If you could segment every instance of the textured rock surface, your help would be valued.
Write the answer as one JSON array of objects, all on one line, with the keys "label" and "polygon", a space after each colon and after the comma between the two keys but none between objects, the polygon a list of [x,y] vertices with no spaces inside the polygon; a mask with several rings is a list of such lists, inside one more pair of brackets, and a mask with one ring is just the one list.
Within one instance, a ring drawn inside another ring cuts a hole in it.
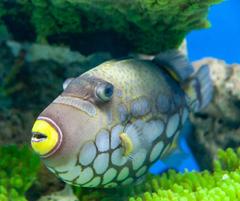
[{"label": "textured rock surface", "polygon": [[[23,44],[10,41],[0,43],[0,132],[0,144],[13,143],[17,143],[19,144],[29,142],[31,128],[33,124],[34,119],[40,111],[46,107],[62,90],[62,83],[67,78],[77,76],[89,69],[111,58],[108,53],[96,53],[86,57],[76,52],[71,51],[67,48],[57,47],[52,47],[47,45]],[[50,51],[50,55],[46,53]]]},{"label": "textured rock surface", "polygon": [[212,102],[205,110],[198,114],[192,116],[191,120],[195,127],[195,132],[190,140],[193,151],[196,155],[197,159],[202,167],[203,168],[211,168],[212,160],[214,156],[216,156],[217,149],[230,147],[237,148],[240,144],[240,73],[240,65],[236,64],[228,65],[224,61],[212,58],[206,58],[199,61],[193,63],[196,69],[203,65],[208,65],[210,68],[211,76],[214,82],[215,93]]},{"label": "textured rock surface", "polygon": [[0,27],[0,34],[5,38],[12,38],[19,41],[35,41],[44,43],[48,42],[51,43],[66,44],[87,54],[101,50],[107,50],[115,52],[115,54],[128,50],[148,54],[156,53],[171,48],[175,48],[179,46],[187,33],[195,29],[205,28],[209,26],[207,19],[208,7],[222,0],[203,0],[199,1],[193,0],[181,0],[177,1],[165,0],[142,0],[144,1],[134,0],[129,1],[121,0],[117,1],[109,0],[93,0],[91,1],[83,0],[6,0],[0,2],[0,19],[3,23]]},{"label": "textured rock surface", "polygon": [[71,187],[67,185],[66,185],[64,190],[54,193],[53,193],[50,195],[45,196],[41,197],[38,201],[79,201],[79,200],[74,194]]}]

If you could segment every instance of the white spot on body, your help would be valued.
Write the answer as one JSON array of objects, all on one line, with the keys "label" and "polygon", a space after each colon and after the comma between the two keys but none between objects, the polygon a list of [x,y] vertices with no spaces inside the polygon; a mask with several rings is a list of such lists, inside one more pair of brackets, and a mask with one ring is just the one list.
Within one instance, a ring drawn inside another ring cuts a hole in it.
[{"label": "white spot on body", "polygon": [[107,184],[103,187],[108,188],[112,188],[117,186],[117,183],[112,182],[112,183]]},{"label": "white spot on body", "polygon": [[119,145],[121,141],[119,137],[119,136],[123,131],[124,127],[122,125],[118,125],[116,126],[112,129],[111,136],[111,149],[114,149]]},{"label": "white spot on body", "polygon": [[117,174],[117,173],[116,169],[112,168],[109,168],[105,173],[103,177],[103,181],[102,184],[105,184],[113,180]]},{"label": "white spot on body", "polygon": [[75,166],[77,162],[77,156],[73,155],[72,158],[69,158],[68,162],[64,163],[64,165],[58,166],[54,168],[56,171],[61,172],[65,172],[69,170]]},{"label": "white spot on body", "polygon": [[107,151],[109,148],[109,138],[110,136],[108,132],[109,131],[103,130],[97,135],[96,140],[96,144],[99,151],[102,152]]},{"label": "white spot on body", "polygon": [[102,153],[104,154],[99,154],[95,160],[93,165],[95,170],[97,174],[101,174],[105,172],[107,170],[109,162],[109,154],[107,153]]},{"label": "white spot on body", "polygon": [[127,120],[128,114],[127,108],[122,104],[121,103],[118,107],[119,118],[121,122],[123,122]]},{"label": "white spot on body", "polygon": [[182,118],[182,126],[184,124],[188,116],[188,109],[186,108],[183,109]]},{"label": "white spot on body", "polygon": [[131,107],[131,111],[132,115],[136,117],[145,115],[146,114],[149,112],[150,112],[150,105],[147,99],[145,98],[140,98],[132,102]]},{"label": "white spot on body", "polygon": [[164,125],[162,121],[160,120],[153,120],[151,121],[150,121],[146,123],[145,124],[144,128],[143,129],[143,134],[145,139],[150,143],[151,143],[162,134],[164,129]]},{"label": "white spot on body", "polygon": [[81,170],[82,170],[80,166],[75,166],[75,167],[71,169],[66,173],[60,173],[59,175],[62,179],[71,181],[72,180],[79,176],[81,174]]},{"label": "white spot on body", "polygon": [[176,131],[179,125],[180,121],[179,114],[177,113],[175,114],[169,118],[166,130],[166,134],[168,138],[172,137]]},{"label": "white spot on body", "polygon": [[122,182],[122,185],[125,185],[130,184],[134,181],[133,178],[127,178],[126,180]]},{"label": "white spot on body", "polygon": [[88,142],[90,143],[85,144],[81,150],[79,157],[79,161],[82,165],[86,165],[85,166],[90,164],[93,160],[95,158],[96,154],[97,153],[96,148],[93,142]]},{"label": "white spot on body", "polygon": [[144,149],[140,149],[137,153],[133,155],[132,166],[133,164],[133,169],[136,170],[144,163],[146,157],[147,151]]},{"label": "white spot on body", "polygon": [[75,166],[75,167],[71,169],[66,173],[60,173],[59,175],[62,179],[71,181],[72,180],[79,176],[80,175],[82,170],[81,166]]},{"label": "white spot on body", "polygon": [[145,122],[143,120],[139,119],[137,119],[133,124],[136,128],[141,129],[139,130],[143,129],[144,125],[145,127]]},{"label": "white spot on body", "polygon": [[115,150],[112,154],[111,159],[113,164],[119,166],[120,166],[124,165],[127,161],[127,157],[124,157],[123,153],[123,149],[121,148],[119,148]]},{"label": "white spot on body", "polygon": [[157,159],[160,155],[160,153],[161,153],[164,146],[164,143],[161,141],[157,143],[153,148],[150,155],[150,162],[152,162]]},{"label": "white spot on body", "polygon": [[93,172],[92,168],[89,167],[85,169],[80,173],[78,180],[77,178],[76,183],[81,184],[83,184],[89,181],[93,178]]},{"label": "white spot on body", "polygon": [[144,166],[142,167],[137,171],[136,176],[139,177],[143,175],[146,171],[147,170],[147,166]]},{"label": "white spot on body", "polygon": [[125,179],[129,174],[129,168],[128,167],[124,167],[120,172],[117,178],[117,181],[121,181]]},{"label": "white spot on body", "polygon": [[99,177],[95,177],[93,180],[88,183],[82,186],[87,187],[95,187],[99,185],[101,181],[101,178]]}]

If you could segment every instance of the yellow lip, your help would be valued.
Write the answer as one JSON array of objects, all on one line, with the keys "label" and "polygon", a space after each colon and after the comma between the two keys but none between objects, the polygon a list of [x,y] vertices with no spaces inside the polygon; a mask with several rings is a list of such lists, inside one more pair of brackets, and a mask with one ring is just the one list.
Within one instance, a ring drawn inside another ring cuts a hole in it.
[{"label": "yellow lip", "polygon": [[32,134],[31,145],[34,151],[40,155],[41,156],[47,156],[55,150],[58,146],[60,141],[61,141],[61,137],[60,134],[52,124],[47,121],[47,119],[41,118],[42,119],[37,119],[34,124],[32,130]]}]

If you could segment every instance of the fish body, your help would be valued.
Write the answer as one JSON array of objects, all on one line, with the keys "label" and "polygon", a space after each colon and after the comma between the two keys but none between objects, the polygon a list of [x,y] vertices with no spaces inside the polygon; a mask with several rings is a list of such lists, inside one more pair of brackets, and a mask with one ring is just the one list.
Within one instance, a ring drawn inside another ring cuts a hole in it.
[{"label": "fish body", "polygon": [[[174,69],[179,56],[171,59],[169,63],[163,62],[170,58],[160,57],[153,61],[145,61],[133,59],[118,61],[108,61],[73,79],[67,80],[64,91],[40,114],[33,127],[32,147],[42,158],[47,167],[65,182],[74,185],[86,187],[100,187],[107,188],[130,184],[141,179],[146,173],[151,165],[164,156],[168,155],[176,144],[180,132],[188,116],[189,110],[199,108],[210,100],[210,87],[201,86],[202,83],[209,83],[208,78],[202,81],[197,78],[206,78],[206,67],[199,75],[193,76],[189,66],[182,69]],[[201,89],[203,89],[208,98],[203,95]],[[190,80],[190,73],[193,78]]]}]

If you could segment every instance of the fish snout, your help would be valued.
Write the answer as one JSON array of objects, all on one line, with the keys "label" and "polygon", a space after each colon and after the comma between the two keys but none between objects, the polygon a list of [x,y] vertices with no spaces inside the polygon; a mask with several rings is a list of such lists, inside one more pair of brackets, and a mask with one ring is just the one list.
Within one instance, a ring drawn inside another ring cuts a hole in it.
[{"label": "fish snout", "polygon": [[56,152],[60,146],[62,142],[62,133],[59,127],[52,119],[45,117],[38,117],[33,126],[32,131],[31,145],[34,151],[42,157],[46,158]]}]

